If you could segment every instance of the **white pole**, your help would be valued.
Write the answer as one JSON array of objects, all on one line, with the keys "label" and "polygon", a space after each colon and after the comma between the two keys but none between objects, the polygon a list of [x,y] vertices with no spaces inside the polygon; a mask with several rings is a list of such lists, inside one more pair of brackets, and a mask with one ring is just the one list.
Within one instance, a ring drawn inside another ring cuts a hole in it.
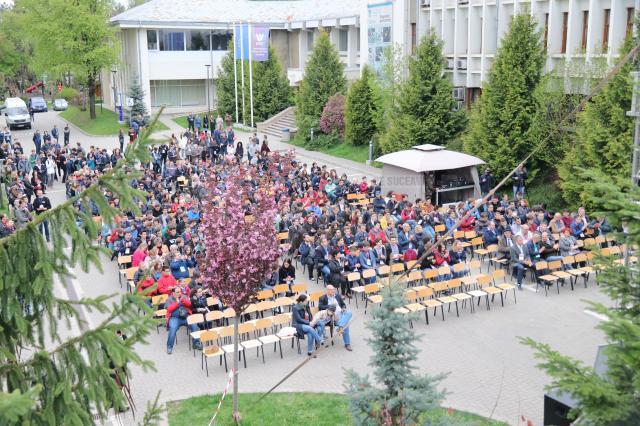
[{"label": "white pole", "polygon": [[253,40],[252,27],[250,23],[248,27],[249,45],[249,76],[250,82],[249,80],[250,92],[250,108],[251,124],[251,128],[255,127],[254,126],[254,119],[253,96],[252,73],[252,44]]},{"label": "white pole", "polygon": [[233,51],[234,73],[234,81],[235,103],[235,113],[236,123],[239,123],[238,107],[238,103],[237,80],[237,71],[236,48],[237,38],[236,29],[236,25],[234,22],[233,27],[233,41],[234,47],[233,45],[234,53]]},{"label": "white pole", "polygon": [[241,76],[242,98],[242,105],[243,119],[242,123],[246,125],[245,114],[245,93],[244,86],[245,88],[244,77],[244,45],[243,47],[244,41],[244,25],[240,25],[240,39],[241,61]]}]

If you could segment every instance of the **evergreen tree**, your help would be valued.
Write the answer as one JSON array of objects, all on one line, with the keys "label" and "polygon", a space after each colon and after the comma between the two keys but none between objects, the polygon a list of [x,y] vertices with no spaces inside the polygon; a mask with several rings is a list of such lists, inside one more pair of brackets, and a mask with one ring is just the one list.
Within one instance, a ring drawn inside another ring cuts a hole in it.
[{"label": "evergreen tree", "polygon": [[392,118],[391,126],[381,141],[381,148],[384,153],[393,152],[426,143],[439,145],[443,145],[449,140],[455,137],[464,129],[466,122],[464,111],[454,111],[455,103],[452,92],[454,88],[444,75],[445,58],[442,53],[442,43],[433,32],[423,38],[417,48],[416,57],[409,59],[409,78],[402,86],[398,115]]},{"label": "evergreen tree", "polygon": [[[640,277],[636,266],[627,267],[614,261],[618,258],[597,257],[595,262],[601,265],[601,272],[596,278],[600,290],[609,296],[613,302],[601,303],[589,302],[590,309],[607,317],[597,326],[605,335],[608,346],[605,350],[607,371],[604,377],[597,374],[594,369],[577,360],[553,350],[550,346],[527,338],[522,341],[536,350],[536,358],[542,360],[538,366],[553,379],[548,389],[558,389],[571,395],[579,402],[571,414],[579,415],[581,420],[574,424],[593,425],[628,425],[637,424],[640,417],[640,303]],[[637,247],[640,243],[640,190],[636,187],[630,190],[614,184],[608,173],[604,173],[597,167],[579,175],[583,184],[581,190],[591,195],[589,204],[595,209],[593,216],[605,216],[616,229],[624,228],[626,233],[617,235],[618,241],[626,243],[626,247]]]},{"label": "evergreen tree", "polygon": [[365,66],[363,70],[361,78],[352,84],[347,95],[345,111],[345,136],[347,141],[355,145],[364,145],[374,138],[378,128],[378,122],[380,115],[379,110],[380,110],[374,87],[375,81],[369,69]]},{"label": "evergreen tree", "polygon": [[138,118],[142,119],[148,115],[148,112],[144,100],[145,94],[144,90],[141,85],[138,77],[133,82],[129,89],[127,96],[132,99],[133,103],[130,108],[131,118]]},{"label": "evergreen tree", "polygon": [[338,52],[330,41],[328,35],[325,31],[321,31],[315,42],[305,69],[305,75],[300,85],[296,99],[296,118],[298,129],[298,135],[306,141],[310,138],[310,128],[318,129],[318,124],[322,111],[330,96],[339,93],[345,94],[346,82]]},{"label": "evergreen tree", "polygon": [[368,376],[363,377],[352,370],[347,371],[346,382],[346,392],[349,398],[349,406],[355,425],[406,425],[417,424],[420,415],[430,409],[437,407],[446,394],[435,387],[445,376],[421,376],[415,373],[417,368],[414,364],[417,358],[418,350],[415,345],[418,340],[405,314],[395,311],[405,303],[403,289],[394,282],[382,290],[383,301],[380,306],[373,310],[373,319],[366,324],[372,336],[366,340],[374,353],[369,364],[375,368],[374,375],[376,385],[372,384]]},{"label": "evergreen tree", "polygon": [[[497,52],[486,83],[483,88],[483,94],[471,116],[470,130],[465,136],[464,144],[466,150],[486,161],[491,167],[495,175],[500,178],[512,170],[533,148],[536,142],[529,131],[539,107],[536,95],[536,90],[541,79],[545,60],[545,53],[535,19],[527,14],[514,16]],[[530,171],[536,169],[534,158],[533,163],[526,165]]]},{"label": "evergreen tree", "polygon": [[[279,60],[273,48],[269,45],[269,59],[263,62],[252,61],[254,112],[254,124],[265,120],[291,105],[293,96],[286,73]],[[245,105],[244,112],[241,104],[242,90],[241,78],[242,66],[240,59],[236,61],[237,85],[234,89],[234,67],[233,50],[222,58],[216,82],[218,102],[217,107],[218,111],[222,116],[229,114],[235,117],[235,91],[237,87],[238,99],[238,121],[250,123],[250,97],[249,74],[249,61],[245,60],[244,66],[245,84],[244,90],[245,96]]]},{"label": "evergreen tree", "polygon": [[293,97],[293,93],[286,73],[279,60],[274,49],[269,45],[269,56],[267,61],[261,62],[253,62],[254,121],[259,122],[263,121],[292,105]]},{"label": "evergreen tree", "polygon": [[[558,169],[561,180],[560,184],[566,201],[573,206],[586,203],[589,197],[581,178],[579,168],[596,168],[608,175],[612,179],[627,179],[631,173],[631,162],[633,143],[634,119],[625,113],[631,109],[633,82],[630,72],[636,66],[630,61],[624,65],[603,90],[588,103],[577,119],[576,137],[572,146],[567,152]],[[621,55],[627,54],[635,43],[630,37],[625,42],[621,50]]]},{"label": "evergreen tree", "polygon": [[[218,76],[216,80],[217,112],[223,117],[227,114],[229,114],[240,122],[242,121],[239,117],[235,117],[236,113],[235,107],[234,70],[234,54],[233,49],[230,49],[226,55],[221,59],[220,66],[218,70]],[[241,96],[241,88],[238,84],[238,95]],[[233,40],[230,41],[230,46],[233,46]],[[240,75],[238,70],[238,72],[238,78]],[[238,114],[241,114],[240,109]]]},{"label": "evergreen tree", "polygon": [[[111,408],[121,409],[125,403],[125,398],[112,373],[123,383],[127,363],[149,368],[152,364],[138,355],[134,348],[144,341],[154,323],[150,310],[138,294],[126,294],[114,300],[114,295],[70,301],[59,297],[54,292],[54,280],[68,279],[76,266],[86,272],[91,268],[101,269],[102,255],[110,255],[109,251],[95,242],[101,230],[87,206],[95,206],[104,222],[113,225],[127,210],[139,214],[138,201],[145,194],[131,187],[131,180],[143,175],[136,171],[140,163],[150,162],[148,130],[127,149],[125,157],[112,170],[97,178],[91,186],[63,203],[39,215],[25,227],[0,240],[0,297],[2,301],[2,314],[0,318],[0,424],[61,425],[90,425],[95,423],[92,413],[105,417]],[[89,329],[80,312],[81,307],[104,314],[101,323]],[[52,242],[47,244],[37,226],[47,219]],[[120,201],[120,209],[109,205],[104,197],[104,192],[112,192]],[[115,333],[120,330],[129,337],[125,341]],[[154,416],[145,416],[145,423],[153,422]]]}]

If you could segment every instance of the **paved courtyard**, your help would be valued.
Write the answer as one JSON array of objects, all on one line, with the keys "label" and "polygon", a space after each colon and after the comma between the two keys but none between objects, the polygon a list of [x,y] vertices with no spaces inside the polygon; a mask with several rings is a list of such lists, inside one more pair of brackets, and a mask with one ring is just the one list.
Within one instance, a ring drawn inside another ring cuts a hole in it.
[{"label": "paved courtyard", "polygon": [[[546,298],[544,293],[535,293],[530,283],[523,291],[517,292],[517,305],[510,293],[503,309],[497,299],[488,311],[482,306],[472,314],[466,308],[457,319],[455,312],[445,313],[445,321],[438,317],[430,319],[429,327],[424,322],[424,317],[414,322],[416,332],[420,339],[416,344],[421,350],[417,364],[422,372],[431,373],[450,372],[442,384],[449,393],[444,405],[466,410],[518,425],[522,416],[531,420],[537,425],[542,424],[544,387],[549,381],[545,374],[536,369],[532,351],[518,342],[518,336],[526,336],[548,343],[553,347],[590,365],[594,362],[598,344],[604,343],[602,333],[595,329],[601,319],[586,311],[586,300],[607,301],[591,277],[588,288],[578,285],[573,293],[569,288],[562,288],[559,296],[553,289]],[[180,330],[178,343],[172,355],[166,355],[166,331],[162,328],[159,333],[153,332],[147,345],[142,345],[137,349],[144,358],[154,361],[157,370],[148,373],[133,369],[132,385],[137,407],[141,411],[160,389],[162,402],[222,391],[226,382],[225,369],[212,360],[208,378],[200,368],[200,359],[188,350],[184,330]],[[343,392],[344,370],[352,368],[361,373],[371,372],[368,362],[371,352],[365,341],[369,334],[364,325],[372,318],[369,311],[365,317],[362,306],[357,310],[353,301],[350,306],[355,312],[352,328],[353,352],[346,352],[337,338],[335,346],[323,351],[281,386],[279,391]],[[286,346],[283,359],[269,350],[265,351],[266,365],[250,351],[247,358],[248,368],[240,368],[240,389],[244,392],[260,392],[268,390],[305,357]],[[85,273],[76,271],[76,279],[62,285],[60,291],[72,297],[89,297],[120,292],[116,264],[105,260],[103,273],[96,271]],[[79,137],[81,131],[72,128],[72,142],[79,141],[85,146],[93,145],[109,148],[117,147],[117,137]],[[50,129],[55,122],[60,129],[65,123],[54,113],[36,114],[36,128]],[[335,158],[330,166],[355,176],[363,172],[353,163]],[[48,194],[55,205],[64,200],[64,187],[58,182]],[[16,135],[27,149],[32,149],[31,131],[15,131]],[[94,314],[88,314],[90,321],[97,325],[100,318]],[[297,274],[300,282],[308,282],[299,267]],[[320,290],[323,286],[310,283],[310,291]],[[304,153],[305,161],[313,160],[314,153]],[[273,148],[282,149],[285,145],[272,142]],[[126,418],[125,424],[134,424],[132,419]]]}]

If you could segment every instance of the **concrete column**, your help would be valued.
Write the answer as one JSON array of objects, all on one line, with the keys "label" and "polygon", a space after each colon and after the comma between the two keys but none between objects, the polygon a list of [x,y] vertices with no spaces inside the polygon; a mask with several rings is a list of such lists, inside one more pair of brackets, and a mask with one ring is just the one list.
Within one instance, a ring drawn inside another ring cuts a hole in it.
[{"label": "concrete column", "polygon": [[138,77],[145,94],[144,100],[148,111],[151,111],[150,89],[149,70],[149,65],[147,43],[147,34],[146,29],[137,29],[137,35],[138,65],[139,73]]},{"label": "concrete column", "polygon": [[304,69],[306,62],[308,49],[307,46],[307,39],[308,35],[306,30],[301,29],[299,32],[298,42],[299,47],[298,51],[299,59],[298,61],[300,69]]},{"label": "concrete column", "polygon": [[348,38],[347,61],[347,67],[351,68],[356,66],[357,62],[358,54],[357,45],[358,47],[358,38],[357,40],[358,34],[357,27],[352,25],[348,27]]}]

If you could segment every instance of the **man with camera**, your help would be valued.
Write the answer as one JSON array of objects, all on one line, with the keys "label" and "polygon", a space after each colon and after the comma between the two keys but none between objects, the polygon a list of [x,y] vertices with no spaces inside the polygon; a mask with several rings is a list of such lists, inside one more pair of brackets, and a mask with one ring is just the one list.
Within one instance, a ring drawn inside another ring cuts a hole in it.
[{"label": "man with camera", "polygon": [[[191,301],[188,296],[184,295],[180,287],[176,285],[173,289],[165,305],[167,312],[167,324],[168,330],[167,351],[168,355],[172,353],[178,329],[183,326],[186,326],[191,333],[199,330],[198,326],[195,324],[188,325],[187,318],[192,313],[191,306],[192,306]],[[195,349],[201,349],[202,347],[199,339],[193,339],[193,345]]]}]

